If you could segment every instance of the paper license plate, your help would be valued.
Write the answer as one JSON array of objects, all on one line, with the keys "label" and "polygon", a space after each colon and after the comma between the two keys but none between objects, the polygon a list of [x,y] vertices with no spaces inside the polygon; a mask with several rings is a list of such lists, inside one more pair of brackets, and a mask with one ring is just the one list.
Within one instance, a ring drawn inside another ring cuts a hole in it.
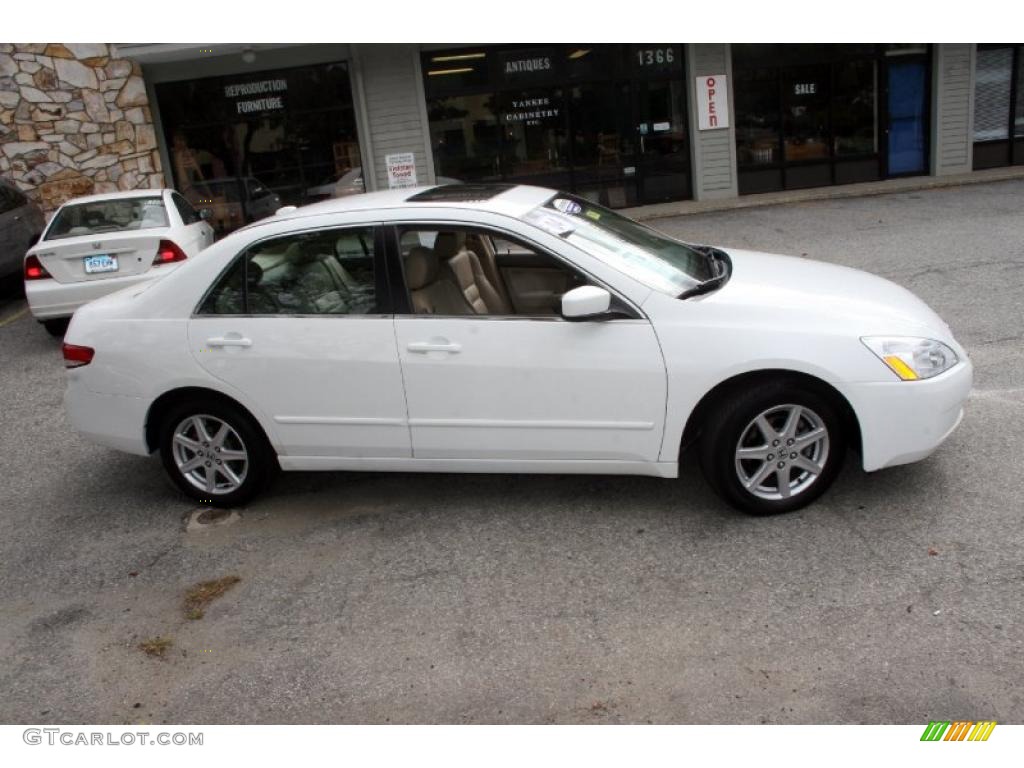
[{"label": "paper license plate", "polygon": [[112,255],[97,255],[84,258],[84,268],[86,273],[89,274],[118,271],[118,266],[117,257]]}]

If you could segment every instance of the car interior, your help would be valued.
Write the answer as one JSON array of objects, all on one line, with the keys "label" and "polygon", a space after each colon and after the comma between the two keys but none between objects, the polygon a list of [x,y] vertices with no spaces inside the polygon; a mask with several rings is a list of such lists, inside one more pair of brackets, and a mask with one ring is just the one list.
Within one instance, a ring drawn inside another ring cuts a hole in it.
[{"label": "car interior", "polygon": [[480,230],[404,229],[399,239],[406,280],[413,311],[418,314],[459,315],[512,315],[549,316],[560,314],[561,296],[572,288],[587,284],[587,280],[558,259],[513,241],[497,237]]},{"label": "car interior", "polygon": [[169,223],[162,200],[158,197],[127,200],[114,200],[69,206],[62,209],[47,235],[48,240],[109,232],[167,227]]},{"label": "car interior", "polygon": [[[347,230],[339,236],[337,232],[314,233],[274,240],[252,251],[247,259],[240,261],[208,298],[202,311],[218,314],[299,315],[338,314],[372,314],[376,312],[372,230]],[[241,291],[244,274],[245,292]]]},{"label": "car interior", "polygon": [[[588,282],[583,276],[554,257],[514,241],[471,229],[403,229],[399,240],[411,306],[415,314],[506,316],[559,316],[562,294]],[[241,261],[210,294],[201,313],[276,315],[370,314],[378,313],[374,275],[372,230],[368,228],[290,236],[262,244]]]}]

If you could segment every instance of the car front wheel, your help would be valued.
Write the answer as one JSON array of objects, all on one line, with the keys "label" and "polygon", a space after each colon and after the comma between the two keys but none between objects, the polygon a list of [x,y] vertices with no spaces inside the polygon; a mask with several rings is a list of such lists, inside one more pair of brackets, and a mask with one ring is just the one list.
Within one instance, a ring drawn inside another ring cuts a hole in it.
[{"label": "car front wheel", "polygon": [[846,438],[842,415],[829,398],[814,389],[791,383],[777,382],[742,393],[723,404],[706,423],[700,446],[702,468],[711,485],[731,505],[750,514],[763,515],[792,511],[810,504],[830,486],[838,474],[845,454]]},{"label": "car front wheel", "polygon": [[232,507],[242,505],[256,494],[277,470],[277,464],[273,452],[259,427],[247,413],[230,404],[212,400],[182,404],[170,410],[164,417],[160,434],[160,447],[162,463],[175,485],[186,494],[204,503],[219,507]]}]

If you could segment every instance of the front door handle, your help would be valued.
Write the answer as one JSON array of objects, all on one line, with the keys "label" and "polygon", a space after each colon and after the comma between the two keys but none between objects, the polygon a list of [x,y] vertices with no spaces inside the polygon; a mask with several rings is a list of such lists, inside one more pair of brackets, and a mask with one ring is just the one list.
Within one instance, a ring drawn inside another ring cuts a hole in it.
[{"label": "front door handle", "polygon": [[250,339],[236,335],[229,335],[224,337],[218,337],[208,338],[206,342],[209,347],[252,347],[252,342]]},{"label": "front door handle", "polygon": [[461,352],[461,345],[456,343],[446,342],[413,342],[406,345],[409,352],[424,354],[431,352],[445,352],[455,354]]}]

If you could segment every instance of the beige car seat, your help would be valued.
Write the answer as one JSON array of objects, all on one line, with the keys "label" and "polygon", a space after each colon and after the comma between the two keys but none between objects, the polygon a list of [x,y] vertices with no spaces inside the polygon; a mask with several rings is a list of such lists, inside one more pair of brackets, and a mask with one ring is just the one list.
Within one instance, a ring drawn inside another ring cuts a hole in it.
[{"label": "beige car seat", "polygon": [[411,249],[405,261],[405,275],[414,312],[418,314],[461,315],[474,314],[459,288],[453,280],[439,276],[441,271],[437,255],[429,248],[417,246]]},{"label": "beige car seat", "polygon": [[435,240],[434,253],[439,261],[447,265],[453,275],[458,288],[475,314],[508,314],[503,309],[505,303],[484,272],[477,255],[465,246],[465,234],[458,232],[439,232]]}]

